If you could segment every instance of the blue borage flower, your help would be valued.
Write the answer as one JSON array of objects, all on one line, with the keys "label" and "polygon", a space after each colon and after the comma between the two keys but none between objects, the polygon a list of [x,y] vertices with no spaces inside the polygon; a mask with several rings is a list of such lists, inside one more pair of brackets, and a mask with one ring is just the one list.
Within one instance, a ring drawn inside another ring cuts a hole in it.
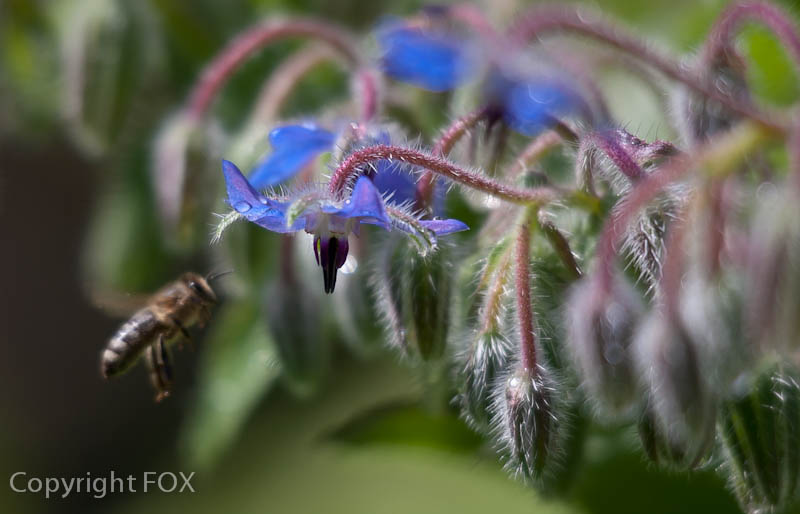
[{"label": "blue borage flower", "polygon": [[474,43],[465,38],[433,28],[425,28],[409,23],[395,21],[377,28],[377,39],[382,51],[381,61],[384,73],[397,80],[435,91],[451,90],[465,83],[482,67],[488,65],[490,70],[485,91],[489,105],[495,111],[494,116],[502,119],[513,129],[523,134],[532,136],[554,125],[560,117],[578,113],[587,113],[590,109],[575,87],[571,86],[566,77],[531,72],[519,65],[513,67],[490,62],[486,55],[476,52]]},{"label": "blue borage flower", "polygon": [[591,115],[590,108],[575,88],[570,87],[564,77],[529,74],[506,70],[490,75],[486,85],[485,92],[489,105],[494,106],[499,116],[515,131],[528,136],[534,136],[558,123],[560,117],[579,113]]},{"label": "blue borage flower", "polygon": [[429,90],[438,92],[450,90],[472,77],[480,63],[475,46],[468,40],[455,35],[432,31],[397,20],[383,22],[377,29],[377,39],[382,52],[381,65],[385,74],[397,80],[416,85]]},{"label": "blue borage flower", "polygon": [[[324,152],[333,150],[340,135],[311,123],[303,125],[288,125],[275,128],[270,133],[268,137],[274,151],[258,164],[247,179],[256,190],[267,189],[286,182],[292,178],[319,155]],[[389,197],[396,203],[400,204],[413,202],[416,189],[414,177],[402,164],[382,159],[365,173],[373,182],[382,195]],[[354,142],[354,149],[376,144],[390,144],[390,137],[388,131],[378,129],[372,134],[365,134]]]},{"label": "blue borage flower", "polygon": [[348,238],[351,232],[358,236],[361,224],[378,225],[386,230],[399,229],[413,236],[428,234],[431,238],[469,229],[464,223],[454,219],[438,220],[421,220],[406,208],[386,204],[383,197],[370,178],[364,175],[358,178],[348,198],[341,200],[332,197],[325,188],[308,188],[280,197],[260,194],[235,165],[228,161],[223,161],[223,172],[226,184],[228,202],[239,215],[252,222],[273,232],[286,233],[303,230],[315,236],[313,244],[317,264],[322,267],[325,292],[332,293],[335,287],[337,272],[344,264],[349,250]]}]

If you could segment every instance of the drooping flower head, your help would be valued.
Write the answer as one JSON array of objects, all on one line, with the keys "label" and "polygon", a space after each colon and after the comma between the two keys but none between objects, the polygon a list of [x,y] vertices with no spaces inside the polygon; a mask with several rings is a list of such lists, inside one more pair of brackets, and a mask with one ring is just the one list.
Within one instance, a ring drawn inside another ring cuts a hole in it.
[{"label": "drooping flower head", "polygon": [[428,90],[437,92],[448,91],[460,85],[474,75],[480,63],[479,52],[471,41],[453,34],[431,30],[398,20],[391,20],[381,24],[377,30],[377,39],[382,52],[380,60],[383,71],[388,76],[402,82],[413,84]]},{"label": "drooping flower head", "polygon": [[[409,195],[408,184],[413,185],[410,173],[398,168],[388,161],[379,163],[358,178],[347,196],[343,199],[331,194],[326,187],[307,187],[282,196],[261,194],[232,162],[224,161],[222,166],[230,206],[240,215],[249,221],[274,232],[285,233],[303,230],[314,235],[314,254],[322,271],[326,293],[332,293],[336,284],[336,272],[344,265],[349,249],[348,237],[352,233],[358,235],[361,224],[377,225],[387,230],[397,228],[413,235],[427,231],[434,237],[469,229],[461,221],[448,219],[421,220],[401,208],[387,206],[384,195],[405,202],[405,196]],[[333,133],[317,127],[287,126],[274,130],[270,135],[276,150],[252,173],[260,186],[273,185],[292,177],[318,154],[329,149],[333,144]],[[271,169],[279,179],[273,178]]]},{"label": "drooping flower head", "polygon": [[489,69],[484,88],[484,96],[494,119],[501,119],[513,129],[525,135],[534,135],[554,125],[562,117],[576,114],[591,118],[591,109],[569,77],[531,62],[518,55],[504,56],[502,62],[485,52],[476,52],[474,41],[434,26],[424,27],[407,22],[394,21],[377,28],[377,38],[382,51],[381,64],[385,74],[399,81],[409,83],[433,91],[444,91],[454,89],[470,80],[482,69]]},{"label": "drooping flower head", "polygon": [[571,85],[569,78],[561,74],[527,65],[517,64],[513,66],[506,64],[493,67],[493,71],[487,78],[484,91],[487,104],[493,108],[496,116],[514,130],[524,135],[533,136],[557,124],[561,118],[572,115],[579,115],[585,118],[591,118],[591,110],[577,89]]},{"label": "drooping flower head", "polygon": [[352,231],[357,233],[361,223],[374,224],[389,230],[391,225],[380,194],[369,179],[365,177],[359,178],[349,198],[343,202],[335,202],[318,191],[292,199],[272,199],[256,191],[234,164],[223,160],[223,172],[225,177],[229,203],[235,210],[249,221],[274,232],[285,233],[303,230],[314,235],[314,250],[318,265],[322,267],[326,293],[334,292],[337,270],[344,264],[349,249],[348,236]]}]

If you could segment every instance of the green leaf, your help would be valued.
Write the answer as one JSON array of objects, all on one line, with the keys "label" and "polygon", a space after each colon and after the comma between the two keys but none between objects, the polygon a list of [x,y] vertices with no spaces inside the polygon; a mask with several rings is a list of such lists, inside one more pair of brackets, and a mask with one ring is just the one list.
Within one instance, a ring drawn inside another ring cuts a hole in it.
[{"label": "green leaf", "polygon": [[745,30],[742,39],[748,60],[748,80],[756,97],[763,98],[770,102],[785,106],[790,105],[800,97],[800,89],[798,85],[797,74],[785,50],[777,40],[771,34],[761,27],[753,27]]},{"label": "green leaf", "polygon": [[469,430],[461,420],[451,414],[435,414],[424,411],[419,406],[409,402],[393,402],[362,412],[332,433],[329,437],[336,441],[357,445],[395,445],[424,447],[450,452],[472,454],[481,444],[481,437]]},{"label": "green leaf", "polygon": [[259,313],[257,303],[247,300],[240,300],[226,307],[214,321],[214,328],[208,339],[207,346],[198,375],[199,387],[194,406],[183,432],[182,448],[187,462],[191,468],[206,469],[213,465],[235,440],[242,426],[260,399],[268,390],[280,373],[275,356],[274,347]]}]

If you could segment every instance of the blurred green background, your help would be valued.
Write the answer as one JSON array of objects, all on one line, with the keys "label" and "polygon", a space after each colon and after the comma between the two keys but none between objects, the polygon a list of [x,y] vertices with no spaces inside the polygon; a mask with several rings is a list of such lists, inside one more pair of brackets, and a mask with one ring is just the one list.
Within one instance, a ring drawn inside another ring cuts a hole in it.
[{"label": "blurred green background", "polygon": [[[616,513],[739,512],[721,477],[712,471],[688,475],[657,471],[644,462],[632,430],[593,428],[585,448],[586,460],[566,498],[546,498],[507,477],[491,450],[449,412],[421,407],[422,380],[389,353],[365,358],[338,350],[333,369],[317,395],[298,400],[278,384],[266,335],[241,320],[259,316],[244,305],[223,307],[193,353],[184,351],[176,359],[178,382],[173,398],[155,405],[141,368],[116,382],[104,383],[98,374],[98,351],[121,320],[95,308],[87,298],[88,277],[100,277],[124,291],[148,292],[185,269],[209,265],[191,255],[174,255],[150,232],[157,232],[147,168],[151,141],[166,117],[180,105],[203,66],[233,35],[261,19],[280,13],[312,15],[366,32],[382,14],[410,14],[422,3],[412,0],[363,2],[358,0],[144,0],[140,2],[0,0],[0,221],[3,240],[0,381],[0,478],[0,512],[369,512],[461,512]],[[664,47],[683,55],[697,48],[724,0],[603,0],[592,4]],[[107,476],[110,471],[141,478],[143,471],[196,472],[195,494],[126,493],[95,499],[86,493],[46,501],[42,494],[13,494],[6,481],[14,471],[26,471],[29,477]],[[90,21],[112,9],[120,26],[95,44],[116,50],[92,63],[94,76],[89,128],[77,126],[61,108],[71,84],[64,71],[64,57]],[[782,106],[797,99],[798,87],[783,53],[765,32],[751,27],[741,40],[754,65],[749,72],[756,93]],[[670,136],[658,99],[632,79],[612,72],[601,79],[616,117],[638,136]],[[214,108],[223,128],[240,126],[264,77],[297,43],[270,46],[237,73]],[[292,98],[286,114],[309,113],[346,94],[346,81],[335,66],[313,71]],[[503,0],[490,3],[493,19],[508,19],[521,6]],[[102,241],[117,260],[91,258],[92,241]],[[232,338],[243,342],[233,349],[224,343]]]}]

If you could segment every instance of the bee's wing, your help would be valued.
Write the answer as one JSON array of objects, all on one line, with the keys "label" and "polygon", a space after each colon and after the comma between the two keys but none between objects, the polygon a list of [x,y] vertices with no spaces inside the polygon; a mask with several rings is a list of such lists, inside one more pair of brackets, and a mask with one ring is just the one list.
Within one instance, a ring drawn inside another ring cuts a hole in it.
[{"label": "bee's wing", "polygon": [[108,289],[91,288],[88,292],[90,303],[95,307],[113,317],[125,318],[129,317],[135,312],[144,307],[148,301],[151,295],[140,293],[124,293]]}]

